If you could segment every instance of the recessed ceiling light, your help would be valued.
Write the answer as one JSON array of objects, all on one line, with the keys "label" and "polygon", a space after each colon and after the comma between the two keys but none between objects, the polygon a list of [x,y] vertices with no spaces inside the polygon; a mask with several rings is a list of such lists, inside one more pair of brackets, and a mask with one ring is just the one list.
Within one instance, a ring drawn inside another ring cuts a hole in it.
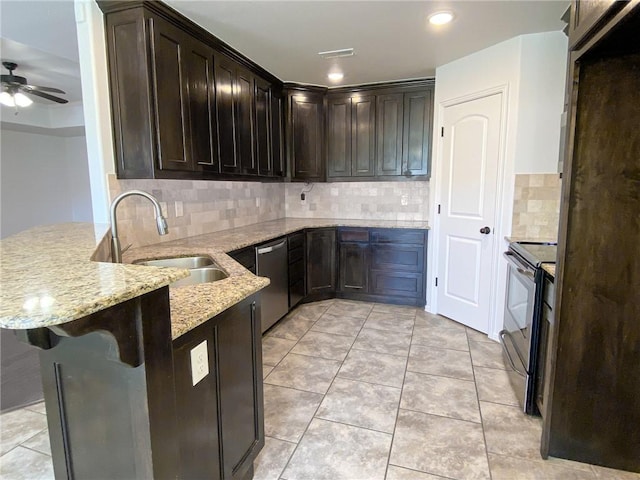
[{"label": "recessed ceiling light", "polygon": [[337,82],[341,81],[344,77],[343,73],[339,72],[332,72],[328,74],[328,78],[333,82]]},{"label": "recessed ceiling light", "polygon": [[441,12],[436,12],[432,14],[428,17],[429,22],[434,25],[443,25],[448,23],[452,21],[454,17],[453,13],[448,11],[439,11]]}]

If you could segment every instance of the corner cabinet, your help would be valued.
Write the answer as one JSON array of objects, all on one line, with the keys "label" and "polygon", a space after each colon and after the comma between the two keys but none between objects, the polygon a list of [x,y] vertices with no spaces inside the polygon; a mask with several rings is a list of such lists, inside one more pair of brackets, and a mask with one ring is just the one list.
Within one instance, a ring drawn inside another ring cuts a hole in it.
[{"label": "corner cabinet", "polygon": [[370,86],[334,89],[330,90],[327,96],[327,175],[329,181],[380,180],[395,180],[405,178],[425,179],[429,177],[433,122],[433,81],[422,81],[400,82]]},{"label": "corner cabinet", "polygon": [[315,182],[324,181],[326,178],[324,152],[324,97],[325,89],[288,89],[287,99],[288,111],[287,140],[289,165],[291,173],[291,180],[298,181]]},{"label": "corner cabinet", "polygon": [[306,288],[307,300],[311,301],[324,298],[332,298],[336,290],[336,228],[319,228],[306,231]]},{"label": "corner cabinet", "polygon": [[[258,307],[255,296],[241,302],[173,341],[177,412],[180,452],[180,478],[243,479],[252,477],[254,460],[264,445],[264,414],[262,380],[261,334]],[[206,341],[209,373],[193,386],[191,371],[191,350]]]}]

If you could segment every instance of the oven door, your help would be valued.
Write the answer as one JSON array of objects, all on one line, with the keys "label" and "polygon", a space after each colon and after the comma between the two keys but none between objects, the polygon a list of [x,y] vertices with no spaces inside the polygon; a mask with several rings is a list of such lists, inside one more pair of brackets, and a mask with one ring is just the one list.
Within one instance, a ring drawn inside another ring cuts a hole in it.
[{"label": "oven door", "polygon": [[[523,366],[525,373],[530,373],[530,348],[535,301],[536,288],[535,279],[535,269],[522,261],[511,252],[504,253],[508,263],[507,285],[505,306],[504,325],[501,335],[504,346],[507,350],[506,354],[511,356],[510,363],[517,365],[518,359],[522,365],[522,368],[515,368],[516,371],[521,371]],[[518,358],[513,358],[513,353],[517,353]]]}]

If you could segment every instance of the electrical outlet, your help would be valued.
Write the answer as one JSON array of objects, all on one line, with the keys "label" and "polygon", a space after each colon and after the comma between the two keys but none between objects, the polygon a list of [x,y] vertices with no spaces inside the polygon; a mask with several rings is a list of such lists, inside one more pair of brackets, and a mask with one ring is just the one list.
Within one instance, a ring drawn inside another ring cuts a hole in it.
[{"label": "electrical outlet", "polygon": [[407,206],[408,204],[408,196],[407,194],[403,194],[401,197],[401,205],[403,206]]},{"label": "electrical outlet", "polygon": [[159,202],[161,209],[164,215],[168,214],[167,202]]},{"label": "electrical outlet", "polygon": [[192,383],[194,386],[205,377],[208,375],[209,371],[208,352],[206,339],[190,351]]},{"label": "electrical outlet", "polygon": [[181,201],[176,201],[175,204],[175,211],[176,217],[180,217],[184,215],[183,204],[183,202]]},{"label": "electrical outlet", "polygon": [[256,197],[256,207],[260,207],[260,198],[258,197]]}]

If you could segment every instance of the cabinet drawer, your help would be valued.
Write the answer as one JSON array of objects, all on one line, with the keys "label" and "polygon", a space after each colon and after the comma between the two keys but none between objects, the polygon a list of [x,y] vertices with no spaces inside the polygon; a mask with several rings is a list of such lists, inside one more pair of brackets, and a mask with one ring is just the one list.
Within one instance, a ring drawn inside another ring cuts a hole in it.
[{"label": "cabinet drawer", "polygon": [[339,242],[362,242],[369,243],[369,229],[353,228],[341,228],[338,232],[339,238]]},{"label": "cabinet drawer", "polygon": [[290,250],[298,248],[302,248],[304,244],[304,233],[300,232],[302,233],[298,233],[294,234],[288,236],[288,246],[289,250]]},{"label": "cabinet drawer", "polygon": [[543,296],[544,302],[548,305],[550,309],[554,309],[555,292],[555,288],[554,283],[547,278],[545,278],[544,283]]},{"label": "cabinet drawer", "polygon": [[425,231],[415,230],[382,229],[373,229],[371,232],[371,243],[413,244],[418,245],[425,245]]},{"label": "cabinet drawer", "polygon": [[423,277],[422,273],[413,273],[371,270],[370,289],[371,293],[390,296],[406,297],[417,298],[423,294]]},{"label": "cabinet drawer", "polygon": [[424,247],[420,246],[402,245],[385,245],[373,244],[371,247],[371,268],[377,270],[396,270],[402,272],[412,272],[423,273],[425,256]]}]

